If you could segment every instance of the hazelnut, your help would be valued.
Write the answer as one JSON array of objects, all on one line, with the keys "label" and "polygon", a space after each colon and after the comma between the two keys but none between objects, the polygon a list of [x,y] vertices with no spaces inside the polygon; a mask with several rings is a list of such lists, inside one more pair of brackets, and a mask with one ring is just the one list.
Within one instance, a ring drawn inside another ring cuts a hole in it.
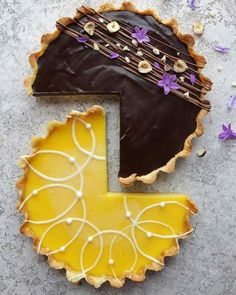
[{"label": "hazelnut", "polygon": [[201,35],[203,33],[204,29],[204,25],[200,22],[196,22],[194,23],[193,24],[193,32],[198,35]]},{"label": "hazelnut", "polygon": [[85,32],[89,34],[91,36],[95,35],[94,34],[95,28],[95,23],[91,22],[87,22],[84,26],[84,28]]},{"label": "hazelnut", "polygon": [[206,153],[206,150],[204,148],[200,148],[197,152],[197,156],[199,157],[203,157]]},{"label": "hazelnut", "polygon": [[188,68],[187,64],[183,61],[183,60],[180,59],[176,60],[176,61],[173,68],[176,73],[181,73],[185,72]]},{"label": "hazelnut", "polygon": [[138,65],[138,70],[139,72],[144,74],[148,73],[152,71],[152,67],[150,63],[148,61],[144,60],[142,61],[140,61]]},{"label": "hazelnut", "polygon": [[114,21],[111,22],[107,24],[107,29],[110,33],[114,33],[120,30],[120,24],[119,26],[118,22]]},{"label": "hazelnut", "polygon": [[166,55],[163,55],[164,56],[160,59],[164,62],[166,62]]},{"label": "hazelnut", "polygon": [[127,55],[125,58],[125,61],[128,63],[130,63],[130,59]]},{"label": "hazelnut", "polygon": [[172,68],[170,65],[166,64],[165,66],[164,64],[164,69],[166,72],[171,70]]},{"label": "hazelnut", "polygon": [[142,51],[138,50],[136,54],[136,55],[140,57],[144,55],[143,54]]},{"label": "hazelnut", "polygon": [[187,98],[191,97],[189,96],[189,92],[185,92],[187,93],[184,93],[184,96]]},{"label": "hazelnut", "polygon": [[159,55],[160,53],[160,52],[157,48],[153,48],[153,52],[155,55]]},{"label": "hazelnut", "polygon": [[93,44],[93,48],[95,51],[99,51],[100,49],[97,43],[95,43]]},{"label": "hazelnut", "polygon": [[132,39],[132,41],[131,41],[134,46],[137,47],[138,45],[138,41],[136,39]]},{"label": "hazelnut", "polygon": [[129,47],[128,46],[124,46],[123,49],[123,51],[130,51]]}]

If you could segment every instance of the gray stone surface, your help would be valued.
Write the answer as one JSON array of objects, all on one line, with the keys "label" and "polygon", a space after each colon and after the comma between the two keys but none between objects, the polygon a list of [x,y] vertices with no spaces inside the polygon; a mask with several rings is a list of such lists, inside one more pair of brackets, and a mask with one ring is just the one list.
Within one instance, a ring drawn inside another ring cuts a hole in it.
[{"label": "gray stone surface", "polygon": [[[49,295],[60,294],[129,294],[200,295],[230,295],[236,294],[235,236],[236,158],[236,142],[230,141],[223,143],[217,137],[223,123],[231,122],[236,130],[236,109],[229,112],[226,107],[227,98],[236,91],[230,84],[236,80],[236,20],[236,0],[198,0],[199,9],[193,12],[186,6],[187,0],[154,0],[136,1],[140,7],[152,7],[158,9],[162,17],[177,17],[183,32],[191,32],[191,24],[198,20],[204,20],[206,26],[203,37],[196,39],[196,49],[207,57],[208,65],[204,71],[214,82],[213,90],[208,96],[212,103],[212,111],[208,117],[204,119],[206,130],[205,135],[195,142],[192,157],[178,162],[175,173],[171,175],[161,175],[156,184],[149,186],[137,184],[130,190],[143,191],[170,191],[187,193],[199,205],[200,213],[193,221],[197,228],[192,238],[181,242],[181,250],[179,255],[173,258],[166,259],[166,268],[158,273],[148,271],[146,280],[142,283],[127,282],[121,290],[115,290],[106,285],[97,290],[83,282],[82,286],[70,284],[65,278],[64,272],[50,269],[45,259],[33,252],[31,240],[20,235],[18,231],[22,218],[16,211],[17,193],[15,189],[15,181],[22,174],[16,165],[20,155],[29,153],[28,142],[32,136],[44,134],[46,122],[55,119],[62,120],[71,109],[83,109],[88,105],[83,99],[70,101],[57,99],[56,101],[35,99],[27,96],[22,86],[22,81],[29,71],[27,59],[28,54],[38,48],[40,35],[44,32],[51,31],[57,18],[72,11],[72,7],[79,3],[95,4],[100,1],[26,0],[0,0],[0,95],[1,101],[0,140],[1,158],[0,167],[1,171],[0,178],[1,187],[0,202],[0,294],[7,295],[45,294]],[[108,134],[110,139],[109,148],[110,190],[120,190],[116,176],[118,168],[118,135],[114,126]],[[118,124],[118,106],[114,98],[109,104],[108,100],[99,101],[109,112],[109,127]],[[231,54],[223,55],[215,52],[211,47],[215,41],[232,48]],[[196,157],[196,150],[201,147],[207,148],[207,154],[202,158]],[[210,9],[215,13],[215,17],[208,16]],[[217,71],[218,65],[223,68],[222,72]]]}]

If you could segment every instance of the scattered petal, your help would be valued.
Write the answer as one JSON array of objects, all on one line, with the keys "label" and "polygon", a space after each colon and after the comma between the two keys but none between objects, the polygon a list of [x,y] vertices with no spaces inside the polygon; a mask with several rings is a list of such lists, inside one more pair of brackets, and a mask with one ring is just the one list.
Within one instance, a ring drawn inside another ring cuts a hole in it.
[{"label": "scattered petal", "polygon": [[160,66],[158,62],[154,62],[153,65],[156,69],[160,69]]},{"label": "scattered petal", "polygon": [[236,133],[232,130],[231,126],[231,122],[229,125],[228,123],[228,127],[223,124],[222,127],[223,131],[218,135],[218,138],[224,141],[228,140],[229,139],[236,139]]},{"label": "scattered petal", "polygon": [[176,75],[171,75],[167,73],[163,73],[163,78],[157,82],[157,85],[162,88],[164,88],[164,94],[167,95],[172,89],[176,90],[174,89],[178,89],[181,87],[175,82],[176,80]]},{"label": "scattered petal", "polygon": [[228,109],[231,109],[235,107],[236,105],[236,94],[231,96],[230,96],[229,100],[227,104]]},{"label": "scattered petal", "polygon": [[192,85],[194,85],[196,80],[196,76],[193,74],[191,74],[190,77],[190,81]]},{"label": "scattered petal", "polygon": [[215,50],[216,51],[222,53],[228,53],[231,49],[227,47],[224,47],[220,45],[215,45],[214,43],[213,47]]},{"label": "scattered petal", "polygon": [[188,0],[188,3],[191,8],[193,11],[197,9],[198,8],[199,8],[196,4],[196,0]]},{"label": "scattered petal", "polygon": [[148,32],[147,29],[143,28],[140,28],[136,26],[134,29],[134,31],[131,36],[136,39],[139,43],[146,43],[150,42],[150,38],[148,37],[147,32]]},{"label": "scattered petal", "polygon": [[110,59],[115,59],[119,58],[120,55],[119,54],[115,52],[111,52],[110,55]]},{"label": "scattered petal", "polygon": [[89,39],[89,38],[85,36],[81,36],[76,39],[79,43],[86,43]]}]

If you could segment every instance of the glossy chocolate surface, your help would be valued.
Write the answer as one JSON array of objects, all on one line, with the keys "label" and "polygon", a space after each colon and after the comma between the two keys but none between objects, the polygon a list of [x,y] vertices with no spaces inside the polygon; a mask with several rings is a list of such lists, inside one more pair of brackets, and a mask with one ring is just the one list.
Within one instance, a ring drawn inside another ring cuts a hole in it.
[{"label": "glossy chocolate surface", "polygon": [[[33,86],[34,95],[58,95],[81,93],[120,93],[121,108],[120,149],[120,177],[127,177],[134,173],[140,176],[147,174],[165,165],[173,157],[183,149],[185,140],[196,128],[196,118],[201,108],[185,101],[172,93],[165,97],[162,89],[140,77],[124,69],[118,60],[111,60],[98,52],[87,48],[63,32],[56,40],[51,43],[45,53],[38,61],[39,70]],[[149,36],[158,38],[184,52],[188,53],[187,48],[173,33],[171,29],[159,23],[151,16],[144,16],[125,11],[105,13],[105,15],[113,19],[136,26],[144,27],[149,30]],[[159,43],[157,44],[153,41],[153,45],[170,54],[175,55],[176,51]],[[190,56],[184,56],[185,60],[195,62]],[[75,24],[70,25],[77,31],[81,29]],[[82,19],[86,22],[86,16]]]}]

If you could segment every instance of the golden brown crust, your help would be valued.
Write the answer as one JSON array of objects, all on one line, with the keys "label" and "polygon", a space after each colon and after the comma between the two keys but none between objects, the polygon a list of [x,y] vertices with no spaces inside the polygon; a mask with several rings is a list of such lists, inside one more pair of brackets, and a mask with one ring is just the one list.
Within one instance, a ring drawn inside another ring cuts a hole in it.
[{"label": "golden brown crust", "polygon": [[[198,71],[201,80],[203,84],[203,88],[202,90],[206,92],[204,86],[208,86],[209,90],[211,88],[212,82],[202,74],[202,68],[204,68],[206,61],[204,57],[196,53],[193,48],[194,46],[195,40],[193,36],[189,34],[182,34],[179,30],[178,24],[175,19],[167,20],[162,20],[156,11],[151,9],[148,9],[141,11],[136,8],[134,4],[128,1],[123,3],[119,8],[110,3],[102,4],[98,10],[100,13],[104,12],[121,10],[125,10],[145,15],[150,15],[165,25],[170,27],[178,38],[187,45],[191,57],[195,60],[196,64],[200,67]],[[125,178],[119,177],[120,183],[126,186],[132,185],[136,181],[141,181],[146,184],[151,184],[155,182],[157,175],[161,172],[170,173],[174,171],[176,162],[178,158],[191,156],[192,147],[192,139],[201,136],[204,132],[204,128],[202,123],[202,119],[208,112],[202,109],[199,113],[196,119],[196,130],[186,138],[183,150],[170,159],[166,165],[155,170],[145,175],[137,175],[135,172],[131,175]],[[41,49],[37,52],[32,54],[29,59],[32,70],[32,74],[25,79],[24,84],[26,90],[29,96],[33,94],[32,86],[36,77],[38,69],[37,62],[40,56],[42,56],[46,50],[49,44],[59,36],[60,32],[57,28],[53,33],[43,35],[41,39]],[[59,21],[67,25],[74,21],[70,18],[63,18]],[[77,18],[83,16],[79,13],[77,13]],[[204,94],[202,94],[200,99],[204,100]]]},{"label": "golden brown crust", "polygon": [[[89,284],[94,285],[94,287],[99,288],[104,282],[109,281],[112,287],[121,288],[125,281],[126,278],[139,282],[144,280],[145,276],[146,270],[153,270],[157,271],[162,269],[165,266],[152,262],[151,264],[147,265],[141,270],[139,274],[134,274],[130,272],[126,272],[123,277],[119,278],[120,284],[115,278],[102,276],[101,277],[89,276],[85,277]],[[67,116],[67,120],[65,122],[61,122],[53,121],[48,123],[47,131],[47,135],[43,138],[44,137],[34,137],[31,142],[31,145],[33,153],[37,152],[40,148],[40,143],[48,138],[55,128],[65,125],[71,117],[79,117],[84,118],[94,113],[99,113],[105,115],[102,107],[95,105],[83,113],[77,111],[73,111]],[[57,269],[66,269],[66,275],[68,280],[74,283],[78,283],[82,277],[79,277],[79,274],[73,271],[66,263],[58,261],[52,255],[48,257],[48,262],[51,267]],[[27,176],[28,168],[24,161],[20,161],[20,166],[23,170],[24,173],[22,177],[17,181],[16,186],[20,197],[17,206],[18,210],[23,202],[22,198],[25,185],[27,181]],[[20,226],[20,232],[26,236],[33,238],[33,249],[37,252],[39,241],[29,227],[27,221],[26,221]],[[188,232],[191,230],[189,219],[191,214],[196,214],[198,210],[195,204],[188,200],[188,205],[189,210],[186,214],[184,222],[183,233]],[[177,255],[179,251],[179,247],[178,240],[174,240],[171,248],[163,252],[161,256],[157,259],[164,264],[164,258],[167,256],[172,256]],[[45,248],[40,248],[40,254],[45,255],[49,254],[49,250]],[[24,208],[21,208],[20,212],[24,213],[25,220],[29,218]],[[185,238],[189,235],[185,235],[179,238]],[[77,279],[74,277],[78,275]]]}]

